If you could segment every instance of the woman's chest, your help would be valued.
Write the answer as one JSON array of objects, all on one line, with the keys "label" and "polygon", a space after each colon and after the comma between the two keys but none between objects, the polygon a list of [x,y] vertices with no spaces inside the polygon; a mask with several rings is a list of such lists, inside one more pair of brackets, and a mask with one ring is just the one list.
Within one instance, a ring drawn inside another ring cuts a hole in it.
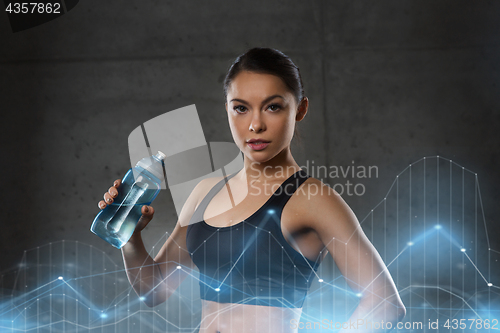
[{"label": "woman's chest", "polygon": [[[191,226],[189,243],[197,247],[202,246],[209,251],[222,248],[228,258],[237,256],[243,251],[250,252],[251,248],[256,253],[271,255],[278,252],[283,248],[310,259],[314,261],[323,246],[316,232],[307,226],[307,202],[299,195],[292,195],[284,201],[283,197],[275,196],[275,191],[270,194],[263,191],[246,193],[240,189],[236,190],[233,188],[232,194],[231,189],[221,190],[210,202],[202,214],[203,218],[198,225]],[[220,250],[216,256],[221,257]]]}]

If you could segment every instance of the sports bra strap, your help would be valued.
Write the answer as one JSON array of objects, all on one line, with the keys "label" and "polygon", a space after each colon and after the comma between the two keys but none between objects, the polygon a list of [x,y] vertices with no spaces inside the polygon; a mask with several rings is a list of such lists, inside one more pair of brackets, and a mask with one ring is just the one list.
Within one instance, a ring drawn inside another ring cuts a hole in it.
[{"label": "sports bra strap", "polygon": [[271,201],[270,206],[275,209],[281,212],[288,201],[291,197],[301,185],[303,183],[310,177],[303,168],[295,173],[282,183],[279,188],[275,192]]}]

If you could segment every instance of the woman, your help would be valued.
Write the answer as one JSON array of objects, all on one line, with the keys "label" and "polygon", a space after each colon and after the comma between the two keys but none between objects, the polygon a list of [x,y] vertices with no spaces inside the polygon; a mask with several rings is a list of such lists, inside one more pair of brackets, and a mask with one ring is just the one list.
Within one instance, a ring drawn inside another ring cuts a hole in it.
[{"label": "woman", "polygon": [[[196,265],[200,271],[200,292],[202,300],[202,317],[199,332],[296,332],[301,313],[304,298],[313,279],[321,280],[316,271],[321,260],[329,252],[354,292],[361,294],[359,305],[341,331],[371,332],[368,322],[396,322],[404,317],[405,310],[389,272],[378,254],[363,232],[353,212],[334,190],[317,179],[310,177],[295,162],[290,149],[296,123],[304,118],[308,110],[308,99],[304,95],[299,70],[287,56],[277,50],[255,47],[237,58],[229,70],[224,83],[227,116],[234,140],[244,155],[244,167],[238,172],[226,177],[205,179],[195,187],[181,210],[176,227],[154,259],[148,255],[141,238],[141,232],[154,216],[154,207],[142,206],[142,216],[131,239],[121,250],[129,280],[136,292],[149,307],[165,302]],[[117,179],[99,203],[101,209],[112,203],[118,192],[121,181]]]}]

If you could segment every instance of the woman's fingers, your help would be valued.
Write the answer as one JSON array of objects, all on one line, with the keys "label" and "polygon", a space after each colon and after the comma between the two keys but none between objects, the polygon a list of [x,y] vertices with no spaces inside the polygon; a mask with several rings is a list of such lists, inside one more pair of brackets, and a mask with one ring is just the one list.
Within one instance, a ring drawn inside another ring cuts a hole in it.
[{"label": "woman's fingers", "polygon": [[100,200],[102,201],[99,201],[98,206],[100,209],[103,209],[107,206],[104,200]]},{"label": "woman's fingers", "polygon": [[103,196],[104,200],[99,201],[98,206],[101,209],[103,209],[108,205],[114,202],[114,198],[116,198],[118,194],[118,192],[117,188],[121,185],[121,179],[116,179],[113,184]]},{"label": "woman's fingers", "polygon": [[111,195],[110,196],[109,192],[106,192],[104,195],[104,200],[106,203],[108,205],[112,203],[113,203],[113,199]]},{"label": "woman's fingers", "polygon": [[135,231],[140,231],[144,229],[148,223],[152,220],[154,213],[154,208],[150,206],[145,205],[141,207],[141,211],[142,215],[137,224]]},{"label": "woman's fingers", "polygon": [[118,179],[114,181],[113,186],[111,186],[108,190],[108,192],[112,198],[116,198],[116,197],[118,194],[118,188],[121,184],[121,179]]},{"label": "woman's fingers", "polygon": [[109,188],[107,194],[108,192],[111,197],[112,198],[116,198],[117,194],[118,196],[118,191],[116,187],[114,186],[113,186]]},{"label": "woman's fingers", "polygon": [[152,219],[152,218],[154,214],[154,208],[151,206],[144,205],[141,209],[141,214],[142,212],[143,217],[147,218]]}]

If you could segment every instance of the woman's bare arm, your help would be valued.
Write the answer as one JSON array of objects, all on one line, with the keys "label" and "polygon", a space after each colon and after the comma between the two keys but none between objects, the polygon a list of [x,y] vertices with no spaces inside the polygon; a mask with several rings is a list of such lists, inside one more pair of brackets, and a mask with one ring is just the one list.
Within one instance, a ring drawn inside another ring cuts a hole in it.
[{"label": "woman's bare arm", "polygon": [[[142,241],[141,232],[151,220],[154,214],[154,208],[150,206],[142,206],[142,215],[131,238],[121,249],[128,280],[137,294],[146,305],[152,307],[166,301],[188,275],[194,266],[186,247],[186,237],[187,225],[196,208],[200,194],[201,181],[192,192],[186,201],[181,211],[176,226],[154,259],[149,254]],[[104,200],[98,203],[101,210],[106,204],[111,204],[118,193],[117,187],[122,183],[118,179],[104,196]]]},{"label": "woman's bare arm", "polygon": [[148,253],[143,243],[140,232],[134,234],[127,244],[122,247],[122,254],[127,275],[130,283],[138,295],[145,304],[152,307],[165,302],[180,285],[190,272],[194,265],[193,264],[185,246],[186,231],[187,227],[180,227],[179,221],[172,233],[168,238],[157,256],[153,259]]},{"label": "woman's bare arm", "polygon": [[308,203],[308,212],[313,212],[308,219],[318,234],[353,291],[361,294],[359,304],[349,319],[360,325],[353,331],[358,332],[375,332],[366,325],[369,322],[391,322],[393,326],[405,316],[406,310],[401,300],[393,280],[381,257],[364,233],[355,215],[338,193],[326,185],[322,184],[324,192],[320,195],[315,195]]}]

